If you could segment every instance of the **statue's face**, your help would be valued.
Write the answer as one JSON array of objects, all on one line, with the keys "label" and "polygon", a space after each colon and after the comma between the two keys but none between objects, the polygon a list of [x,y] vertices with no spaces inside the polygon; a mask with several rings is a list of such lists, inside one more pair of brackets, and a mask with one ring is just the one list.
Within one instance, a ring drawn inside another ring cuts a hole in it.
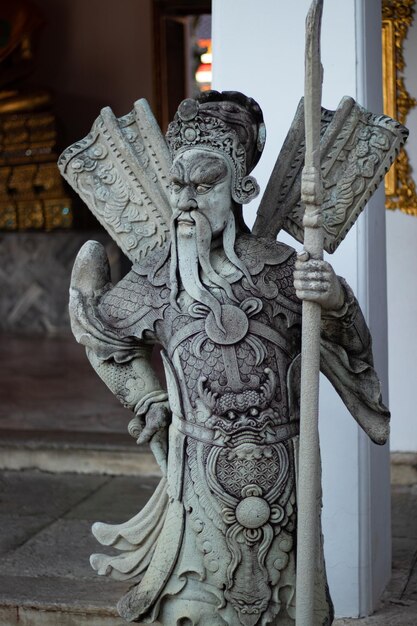
[{"label": "statue's face", "polygon": [[214,154],[202,149],[189,149],[178,156],[175,160],[171,169],[171,190],[170,194],[172,209],[180,212],[177,222],[179,228],[186,229],[193,221],[193,212],[197,211],[203,214],[209,222],[213,237],[219,235],[225,228],[232,206],[231,192],[232,188],[232,176],[230,168],[225,158],[221,155]]}]

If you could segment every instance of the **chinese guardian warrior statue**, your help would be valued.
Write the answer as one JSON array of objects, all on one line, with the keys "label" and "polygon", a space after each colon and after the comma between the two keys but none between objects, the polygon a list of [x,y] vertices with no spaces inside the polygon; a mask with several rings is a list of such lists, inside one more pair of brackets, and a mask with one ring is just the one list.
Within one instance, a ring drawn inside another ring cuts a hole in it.
[{"label": "chinese guardian warrior statue", "polygon": [[[73,331],[99,376],[133,415],[128,428],[139,443],[149,442],[163,476],[148,504],[132,519],[119,525],[96,523],[92,531],[100,543],[120,550],[114,555],[93,554],[90,562],[99,573],[136,583],[119,602],[119,612],[127,621],[168,626],[295,626],[295,547],[299,410],[301,301],[306,298],[322,304],[321,370],[330,380],[356,420],[373,441],[381,445],[387,438],[389,413],[381,402],[379,383],[372,364],[371,338],[357,302],[347,283],[336,276],[328,263],[297,256],[292,248],[275,240],[281,227],[301,241],[303,233],[300,179],[304,158],[303,103],[299,108],[262,201],[252,233],[244,223],[242,207],[258,194],[258,185],[250,173],[261,156],[266,136],[262,113],[256,101],[236,92],[209,92],[182,102],[164,139],[145,101],[138,101],[131,113],[117,120],[110,109],[104,109],[87,137],[64,151],[59,168],[133,263],[131,271],[115,286],[110,283],[108,262],[102,245],[89,241],[79,253],[73,271],[70,306]],[[323,224],[326,250],[333,251],[384,175],[404,139],[405,130],[387,117],[372,115],[346,97],[335,112],[322,109]],[[333,614],[321,548],[315,584],[314,626],[331,625]],[[153,345],[161,345],[167,385],[162,387],[149,361]]]}]

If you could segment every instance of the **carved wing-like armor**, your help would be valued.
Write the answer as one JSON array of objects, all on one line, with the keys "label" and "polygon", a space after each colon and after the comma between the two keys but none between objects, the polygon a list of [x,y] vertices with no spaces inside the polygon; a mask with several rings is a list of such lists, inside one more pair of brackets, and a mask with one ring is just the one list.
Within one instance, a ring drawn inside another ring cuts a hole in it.
[{"label": "carved wing-like armor", "polygon": [[169,226],[171,211],[168,196],[168,173],[171,166],[171,157],[164,138],[146,100],[142,99],[135,103],[133,111],[117,119],[109,107],[103,109],[87,137],[69,147],[61,156],[58,164],[62,174],[130,260],[139,264],[144,269],[152,267],[156,254],[161,254],[161,249],[169,244]]},{"label": "carved wing-like armor", "polygon": [[[384,177],[407,138],[408,130],[394,120],[384,115],[374,115],[359,105],[351,97],[344,97],[335,112],[322,108],[321,143],[321,171],[323,183],[323,213],[324,247],[328,253],[334,252],[349,230]],[[255,235],[274,239],[282,228],[297,240],[303,243],[303,217],[305,208],[301,201],[301,175],[304,163],[305,148],[304,105],[301,100],[291,127],[279,155],[261,202],[253,229]]]}]

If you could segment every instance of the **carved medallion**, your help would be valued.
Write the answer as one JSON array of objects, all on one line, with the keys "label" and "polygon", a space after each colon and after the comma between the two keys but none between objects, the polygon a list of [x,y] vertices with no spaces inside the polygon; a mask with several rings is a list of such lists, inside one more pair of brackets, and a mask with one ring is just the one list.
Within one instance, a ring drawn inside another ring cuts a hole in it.
[{"label": "carved medallion", "polygon": [[216,322],[213,312],[210,312],[206,319],[205,328],[208,338],[215,343],[222,345],[232,345],[237,343],[245,337],[249,328],[249,322],[247,316],[242,309],[232,305],[223,305],[221,308],[221,318],[224,330],[220,329]]}]

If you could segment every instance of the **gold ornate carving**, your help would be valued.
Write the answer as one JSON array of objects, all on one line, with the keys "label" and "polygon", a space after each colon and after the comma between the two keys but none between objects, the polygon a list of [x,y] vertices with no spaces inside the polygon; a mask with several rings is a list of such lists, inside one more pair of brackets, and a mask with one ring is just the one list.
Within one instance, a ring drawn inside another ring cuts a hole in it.
[{"label": "gold ornate carving", "polygon": [[[417,105],[417,100],[408,93],[405,84],[404,72],[405,66],[403,45],[409,29],[413,22],[415,0],[383,0],[382,5],[383,92],[385,113],[405,125],[407,117],[411,109]],[[385,186],[386,196],[386,207],[390,209],[399,209],[408,214],[417,215],[417,199],[416,184],[412,176],[412,170],[407,151],[403,148],[386,178]]]},{"label": "gold ornate carving", "polygon": [[2,28],[0,42],[0,231],[9,230],[69,228],[72,223],[71,201],[65,189],[56,164],[57,159],[56,148],[57,141],[56,120],[52,110],[51,95],[47,90],[31,86],[26,79],[34,68],[33,41],[37,32],[45,21],[41,11],[28,0],[1,0],[0,5],[0,20]]},{"label": "gold ornate carving", "polygon": [[55,152],[56,136],[54,115],[48,111],[21,111],[10,114],[0,114],[0,230],[22,230],[31,229],[52,230],[58,228],[69,228],[72,224],[72,216],[71,201],[65,190],[56,164],[57,156]]}]

